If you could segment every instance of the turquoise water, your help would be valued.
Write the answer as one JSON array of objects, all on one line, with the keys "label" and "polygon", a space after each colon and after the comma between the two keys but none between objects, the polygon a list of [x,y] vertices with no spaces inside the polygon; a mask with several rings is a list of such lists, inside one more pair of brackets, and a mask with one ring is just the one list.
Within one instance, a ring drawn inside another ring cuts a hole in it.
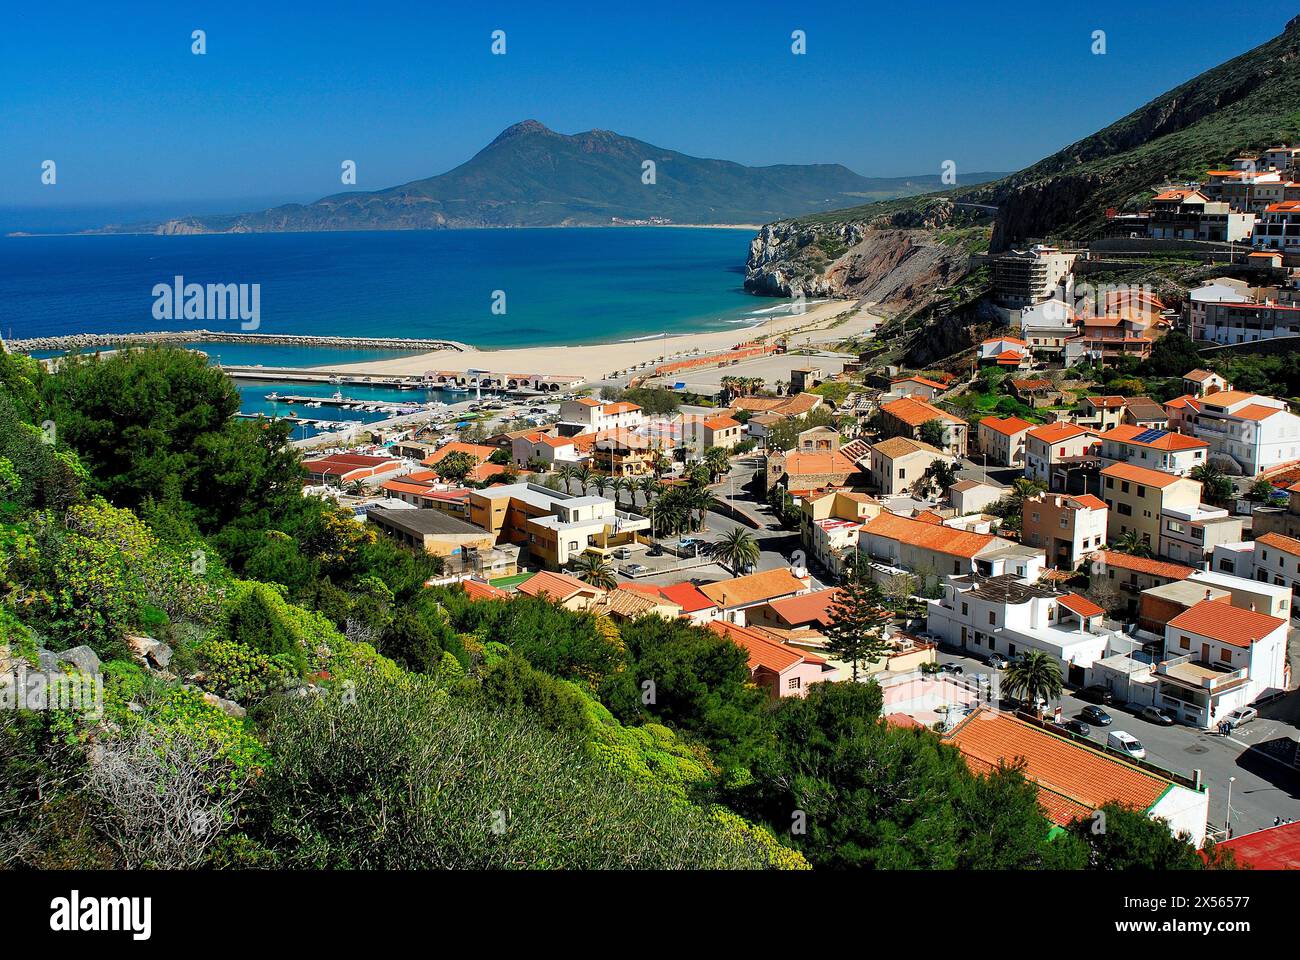
[{"label": "turquoise water", "polygon": [[[155,320],[153,286],[181,275],[190,283],[259,283],[261,333],[351,336],[444,337],[492,348],[624,340],[666,333],[735,329],[760,321],[779,301],[747,295],[742,288],[744,264],[752,231],[725,229],[559,228],[291,234],[0,238],[0,330],[13,337],[196,328],[239,331],[238,320]],[[204,349],[228,363],[311,365],[342,360],[346,351],[205,344]],[[504,295],[505,313],[492,312]],[[368,351],[347,359],[375,357]]]}]

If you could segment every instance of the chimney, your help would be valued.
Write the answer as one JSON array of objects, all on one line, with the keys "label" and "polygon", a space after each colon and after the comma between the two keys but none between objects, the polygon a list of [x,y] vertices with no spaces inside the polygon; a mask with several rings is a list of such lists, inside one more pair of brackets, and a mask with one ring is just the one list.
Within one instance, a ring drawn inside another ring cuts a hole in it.
[{"label": "chimney", "polygon": [[1203,774],[1201,768],[1195,768],[1192,773],[1193,785],[1194,790],[1199,791],[1202,789],[1203,779]]}]

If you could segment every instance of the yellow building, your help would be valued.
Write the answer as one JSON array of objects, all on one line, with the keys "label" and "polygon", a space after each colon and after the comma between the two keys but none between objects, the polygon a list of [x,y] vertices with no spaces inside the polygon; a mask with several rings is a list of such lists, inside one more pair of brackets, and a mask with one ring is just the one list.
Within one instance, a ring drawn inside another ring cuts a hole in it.
[{"label": "yellow building", "polygon": [[1102,471],[1102,497],[1108,509],[1107,537],[1111,544],[1117,543],[1128,532],[1135,531],[1157,556],[1164,553],[1161,537],[1162,511],[1169,508],[1194,509],[1199,505],[1202,489],[1199,481],[1125,463],[1115,463]]}]

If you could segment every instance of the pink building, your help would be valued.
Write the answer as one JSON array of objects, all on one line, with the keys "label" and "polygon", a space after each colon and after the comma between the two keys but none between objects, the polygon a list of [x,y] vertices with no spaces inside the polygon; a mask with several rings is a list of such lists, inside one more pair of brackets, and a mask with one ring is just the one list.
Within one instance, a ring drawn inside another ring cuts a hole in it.
[{"label": "pink building", "polygon": [[708,625],[709,629],[742,647],[748,655],[751,675],[755,683],[773,697],[805,696],[809,684],[839,680],[839,670],[815,655],[769,638],[754,629],[716,619]]}]

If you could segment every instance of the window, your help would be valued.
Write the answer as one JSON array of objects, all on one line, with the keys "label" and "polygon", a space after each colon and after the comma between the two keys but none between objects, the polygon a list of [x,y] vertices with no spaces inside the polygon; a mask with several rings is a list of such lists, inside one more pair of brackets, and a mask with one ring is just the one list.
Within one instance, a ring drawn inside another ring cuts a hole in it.
[{"label": "window", "polygon": [[788,679],[787,688],[790,690],[796,690],[800,689],[801,683],[801,679],[797,677]]},{"label": "window", "polygon": [[989,610],[988,615],[988,621],[990,625],[996,625],[996,611]]},{"label": "window", "polygon": [[1191,644],[1190,638],[1187,636],[1180,636],[1180,648],[1184,650],[1190,650]]},{"label": "window", "polygon": [[968,615],[968,604],[964,601],[961,606],[961,612],[963,616]]},{"label": "window", "polygon": [[1225,663],[1231,663],[1232,659],[1232,652],[1227,648],[1222,648],[1220,651],[1220,660]]}]

